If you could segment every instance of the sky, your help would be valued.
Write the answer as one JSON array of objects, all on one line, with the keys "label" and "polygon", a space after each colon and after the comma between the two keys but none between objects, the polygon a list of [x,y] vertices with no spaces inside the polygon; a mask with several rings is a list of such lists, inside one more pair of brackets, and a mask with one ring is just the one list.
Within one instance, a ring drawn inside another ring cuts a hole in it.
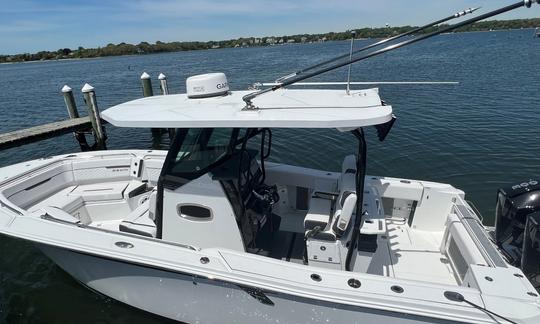
[{"label": "sky", "polygon": [[[513,3],[518,0],[454,0],[450,1],[434,0],[222,0],[22,0],[0,0],[0,54],[32,53],[42,50],[56,50],[60,48],[94,47],[123,42],[136,44],[140,42],[170,41],[221,40],[242,37],[278,36],[305,33],[320,33],[366,27],[381,27],[387,23],[393,26],[410,25],[422,25],[470,7],[482,6],[482,13]],[[499,16],[494,19],[531,18],[540,17],[540,4],[530,8],[521,8]]]}]

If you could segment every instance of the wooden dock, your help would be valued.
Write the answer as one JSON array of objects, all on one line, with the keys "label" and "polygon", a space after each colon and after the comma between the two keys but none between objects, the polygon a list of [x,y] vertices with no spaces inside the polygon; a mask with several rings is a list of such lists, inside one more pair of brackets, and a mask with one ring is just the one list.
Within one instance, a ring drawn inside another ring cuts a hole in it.
[{"label": "wooden dock", "polygon": [[53,137],[70,133],[77,131],[90,130],[93,128],[89,117],[80,117],[37,126],[21,130],[19,130],[3,134],[0,134],[0,150],[15,147]]},{"label": "wooden dock", "polygon": [[[77,107],[72,88],[66,84],[61,90],[68,113],[69,119],[23,129],[14,131],[0,135],[0,151],[71,133],[73,133],[75,138],[78,142],[82,151],[105,150],[107,149],[106,143],[107,137],[104,126],[107,122],[102,119],[98,107],[95,90],[90,84],[86,83],[81,90],[88,113],[88,117],[80,117]],[[153,96],[153,92],[150,77],[146,72],[141,75],[144,97]],[[166,76],[161,73],[158,78],[160,82],[160,88],[164,96],[169,93]],[[152,131],[153,136],[158,139],[161,139],[161,135],[168,132],[165,130],[157,129]],[[95,143],[89,144],[86,138],[90,134],[93,138]],[[169,136],[173,136],[173,132],[169,129]]]}]

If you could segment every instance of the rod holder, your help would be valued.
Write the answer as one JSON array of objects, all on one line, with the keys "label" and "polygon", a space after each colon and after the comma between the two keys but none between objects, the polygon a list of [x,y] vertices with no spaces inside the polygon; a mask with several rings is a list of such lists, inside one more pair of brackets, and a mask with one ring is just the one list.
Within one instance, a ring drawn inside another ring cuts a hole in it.
[{"label": "rod holder", "polygon": [[160,84],[160,88],[163,96],[164,95],[168,95],[169,93],[169,91],[167,81],[167,77],[162,73],[160,73],[158,77],[159,82]]},{"label": "rod holder", "polygon": [[152,87],[150,75],[145,72],[142,73],[141,77],[140,77],[143,89],[143,95],[144,97],[148,97],[153,96],[153,92]]},{"label": "rod holder", "polygon": [[106,135],[102,126],[101,119],[94,89],[90,84],[86,83],[81,90],[84,96],[85,101],[92,126],[95,140],[95,149],[102,150],[106,150]]}]

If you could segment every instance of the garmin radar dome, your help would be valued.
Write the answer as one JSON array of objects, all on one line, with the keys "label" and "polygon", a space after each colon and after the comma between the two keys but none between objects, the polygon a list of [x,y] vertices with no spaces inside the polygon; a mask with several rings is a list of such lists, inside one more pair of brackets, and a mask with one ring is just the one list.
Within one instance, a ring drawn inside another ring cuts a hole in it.
[{"label": "garmin radar dome", "polygon": [[204,74],[188,77],[186,81],[186,90],[188,98],[192,99],[199,98],[206,98],[220,96],[228,94],[229,90],[228,82],[225,73],[207,73],[209,74]]}]

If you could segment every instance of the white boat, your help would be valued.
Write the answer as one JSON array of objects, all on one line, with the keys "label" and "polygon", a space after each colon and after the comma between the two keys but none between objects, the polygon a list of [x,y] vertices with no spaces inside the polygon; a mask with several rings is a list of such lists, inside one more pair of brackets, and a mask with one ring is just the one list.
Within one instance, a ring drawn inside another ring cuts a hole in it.
[{"label": "white boat", "polygon": [[[322,322],[439,323],[449,322],[494,323],[502,318],[487,313],[483,308],[520,323],[540,322],[539,296],[522,271],[506,261],[467,202],[462,191],[447,184],[365,175],[364,127],[378,126],[382,137],[393,120],[392,107],[382,102],[376,89],[354,91],[304,90],[279,90],[252,100],[259,109],[246,109],[241,98],[250,91],[234,91],[203,98],[191,98],[186,94],[150,97],[121,104],[104,111],[103,118],[117,127],[177,128],[177,135],[169,151],[110,151],[77,153],[22,163],[0,169],[0,233],[34,242],[47,256],[84,285],[114,299],[161,316],[190,323],[258,322],[301,323]],[[336,136],[358,137],[359,151],[342,159],[341,172],[318,170],[266,161],[271,153],[272,128],[336,128]],[[224,84],[223,74],[203,76],[207,83]]]},{"label": "white boat", "polygon": [[[109,297],[153,314],[189,323],[540,323],[540,299],[533,283],[538,287],[540,227],[540,187],[534,179],[498,192],[496,230],[486,228],[466,200],[464,192],[444,183],[366,175],[367,152],[364,129],[375,127],[380,140],[385,140],[395,120],[392,108],[381,100],[377,89],[357,90],[277,89],[254,91],[229,91],[225,75],[217,73],[188,78],[186,94],[149,97],[121,104],[104,111],[102,117],[114,126],[176,129],[176,135],[168,151],[139,150],[103,151],[70,154],[20,163],[0,169],[0,233],[35,243],[52,260],[82,284]],[[357,138],[358,150],[345,157],[335,156],[341,165],[340,171],[320,170],[272,162],[272,130],[276,128],[333,128],[337,136]]]}]

